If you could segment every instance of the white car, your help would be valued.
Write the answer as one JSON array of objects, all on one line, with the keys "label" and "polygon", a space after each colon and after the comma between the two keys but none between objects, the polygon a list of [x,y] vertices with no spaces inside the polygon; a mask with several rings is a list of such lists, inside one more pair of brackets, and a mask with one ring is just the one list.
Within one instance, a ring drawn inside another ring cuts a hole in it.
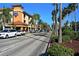
[{"label": "white car", "polygon": [[15,30],[17,36],[25,35],[26,32],[25,31]]},{"label": "white car", "polygon": [[24,31],[21,32],[23,36],[24,35],[27,33]]},{"label": "white car", "polygon": [[16,36],[16,33],[18,33],[14,30],[2,30],[0,33],[0,38],[7,38]]},{"label": "white car", "polygon": [[16,35],[18,36],[22,35],[22,31],[17,31]]}]

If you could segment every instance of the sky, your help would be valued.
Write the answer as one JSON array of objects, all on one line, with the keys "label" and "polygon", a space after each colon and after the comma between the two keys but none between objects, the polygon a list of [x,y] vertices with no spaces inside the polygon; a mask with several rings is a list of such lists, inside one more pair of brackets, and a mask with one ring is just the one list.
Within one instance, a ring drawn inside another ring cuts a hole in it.
[{"label": "sky", "polygon": [[[53,3],[22,3],[20,4],[24,7],[24,11],[31,15],[35,14],[36,13],[40,15],[40,19],[44,22],[49,23],[47,24],[52,25],[53,21],[52,23],[52,17],[51,13],[54,8],[55,7],[51,4]],[[65,21],[66,23],[67,19],[69,22],[74,21],[74,15],[76,15],[76,20],[79,21],[79,9],[77,9],[77,10],[69,15],[66,16],[62,22],[63,25]],[[13,4],[14,3],[0,3],[0,8],[3,8],[3,6],[11,8]],[[62,6],[62,8],[67,7],[69,5],[66,3],[65,2]]]}]

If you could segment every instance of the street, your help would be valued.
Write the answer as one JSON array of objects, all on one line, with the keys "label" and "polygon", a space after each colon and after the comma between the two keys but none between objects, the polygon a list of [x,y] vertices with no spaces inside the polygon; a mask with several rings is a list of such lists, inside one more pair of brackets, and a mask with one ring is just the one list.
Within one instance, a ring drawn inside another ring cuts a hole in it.
[{"label": "street", "polygon": [[[30,33],[28,34],[27,34],[23,36],[19,36],[11,38],[5,39],[0,39],[0,56],[40,56],[44,53],[45,53],[49,40],[50,33],[37,33],[33,34],[32,32],[32,34]],[[41,36],[41,34],[42,34],[42,35]]]}]

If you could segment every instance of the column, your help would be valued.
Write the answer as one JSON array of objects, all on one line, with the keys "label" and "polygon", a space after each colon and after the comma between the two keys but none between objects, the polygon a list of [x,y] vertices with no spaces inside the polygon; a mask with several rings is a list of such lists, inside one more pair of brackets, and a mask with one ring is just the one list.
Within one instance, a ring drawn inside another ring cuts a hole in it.
[{"label": "column", "polygon": [[23,27],[21,27],[21,32],[23,29]]}]

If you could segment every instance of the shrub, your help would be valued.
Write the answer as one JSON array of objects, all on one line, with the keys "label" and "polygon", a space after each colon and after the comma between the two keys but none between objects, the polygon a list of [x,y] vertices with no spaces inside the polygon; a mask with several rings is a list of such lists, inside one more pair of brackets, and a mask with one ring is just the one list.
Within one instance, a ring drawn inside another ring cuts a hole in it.
[{"label": "shrub", "polygon": [[71,30],[67,29],[64,29],[63,31],[63,35],[70,35],[71,33],[70,34]]},{"label": "shrub", "polygon": [[75,32],[73,31],[72,30],[70,36],[71,40],[75,39]]},{"label": "shrub", "polygon": [[74,39],[79,40],[79,31],[77,32],[76,32],[75,36],[76,38]]},{"label": "shrub", "polygon": [[55,34],[55,32],[52,28],[52,34]]},{"label": "shrub", "polygon": [[75,37],[74,33],[75,33],[73,30],[69,29],[64,29],[63,31],[63,35],[67,35],[70,36],[70,39],[74,39]]},{"label": "shrub", "polygon": [[50,36],[51,41],[57,42],[58,41],[58,37],[55,35],[51,34],[51,38]]},{"label": "shrub", "polygon": [[49,46],[47,53],[48,51],[48,55],[53,56],[73,56],[74,55],[74,51],[70,48],[67,48],[63,46],[56,43],[54,44],[50,47]]},{"label": "shrub", "polygon": [[64,42],[67,42],[71,40],[69,35],[63,35],[63,37],[62,38]]}]

